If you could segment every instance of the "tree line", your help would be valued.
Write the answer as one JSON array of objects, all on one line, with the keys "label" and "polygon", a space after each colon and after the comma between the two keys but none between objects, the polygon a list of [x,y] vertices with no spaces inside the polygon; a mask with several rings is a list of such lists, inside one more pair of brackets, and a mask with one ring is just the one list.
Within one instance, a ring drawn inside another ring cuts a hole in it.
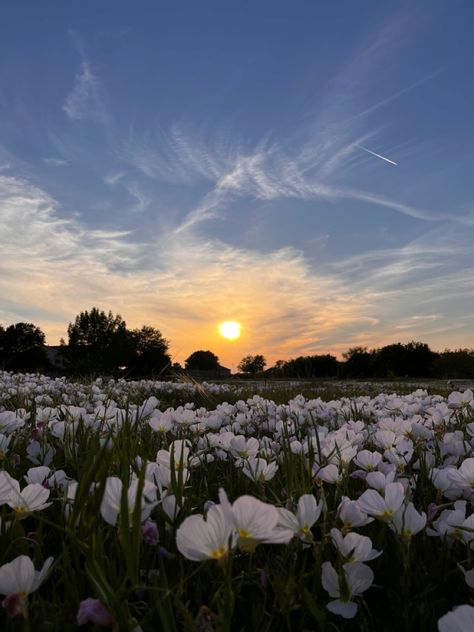
[{"label": "tree line", "polygon": [[[45,334],[35,324],[20,322],[6,327],[0,326],[0,369],[12,371],[59,371],[63,374],[78,375],[119,375],[130,378],[167,376],[183,370],[179,364],[173,363],[169,351],[169,343],[155,327],[144,325],[140,328],[129,329],[121,316],[94,307],[89,311],[82,311],[67,327],[68,341],[62,340],[60,347],[46,347]],[[262,354],[244,356],[238,366],[240,373],[253,377],[310,378],[376,378],[429,377],[450,379],[463,378],[474,378],[474,349],[446,350],[442,352],[432,351],[426,343],[412,341],[406,344],[396,343],[373,349],[361,346],[353,347],[343,354],[342,362],[330,354],[302,356],[285,361],[280,360],[265,371],[266,361]],[[184,371],[210,372],[222,370],[217,356],[209,350],[197,350],[186,359]]]},{"label": "tree line", "polygon": [[343,354],[343,360],[339,362],[335,356],[328,354],[322,355],[302,356],[286,361],[278,361],[267,372],[270,376],[296,378],[325,377],[330,378],[440,378],[445,379],[474,378],[474,349],[446,350],[442,352],[433,352],[426,343],[412,341],[406,344],[396,343],[373,349],[361,346],[353,347]]}]

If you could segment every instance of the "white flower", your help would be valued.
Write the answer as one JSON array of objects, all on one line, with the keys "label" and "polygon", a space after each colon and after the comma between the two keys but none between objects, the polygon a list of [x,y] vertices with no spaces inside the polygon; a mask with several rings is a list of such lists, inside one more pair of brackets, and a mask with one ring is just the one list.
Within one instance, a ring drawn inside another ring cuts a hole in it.
[{"label": "white flower", "polygon": [[343,496],[338,508],[337,513],[338,517],[342,521],[345,528],[354,528],[362,526],[374,521],[374,518],[369,517],[367,513],[358,505],[357,501],[349,499],[347,496]]},{"label": "white flower", "polygon": [[40,511],[50,506],[51,503],[47,503],[50,494],[49,490],[43,487],[43,485],[35,483],[28,485],[20,492],[20,485],[18,481],[10,476],[7,472],[0,472],[0,504],[7,504],[18,514],[27,514],[36,511]]},{"label": "white flower", "polygon": [[402,504],[404,500],[404,489],[402,483],[389,483],[385,489],[385,494],[383,498],[377,491],[371,489],[367,490],[361,495],[357,501],[362,510],[368,514],[383,520],[389,520],[399,508]]},{"label": "white flower", "polygon": [[278,509],[280,514],[279,521],[279,525],[294,532],[302,541],[309,542],[312,540],[311,528],[318,519],[321,513],[323,505],[322,501],[318,504],[315,497],[311,494],[305,494],[300,497],[298,504],[296,515],[287,509],[282,508]]},{"label": "white flower", "polygon": [[338,466],[334,464],[329,464],[324,467],[318,469],[315,475],[315,478],[331,484],[339,484],[342,480],[342,474]]},{"label": "white flower", "polygon": [[394,515],[393,515],[389,524],[390,528],[398,534],[405,538],[410,538],[425,527],[427,519],[425,512],[418,513],[411,501],[406,507],[400,507]]},{"label": "white flower", "polygon": [[474,539],[474,513],[466,518],[466,501],[455,501],[453,510],[444,510],[436,521],[432,525],[433,528],[427,529],[427,534],[431,536],[444,536],[453,540],[462,540],[467,543]]},{"label": "white flower", "polygon": [[382,552],[372,548],[372,543],[371,538],[352,532],[344,536],[338,529],[334,528],[330,532],[331,539],[346,563],[352,563],[370,561],[380,556]]},{"label": "white flower", "polygon": [[474,607],[466,604],[467,605],[462,605],[455,608],[450,612],[446,614],[438,620],[438,628],[439,632],[469,632],[474,629]]},{"label": "white flower", "polygon": [[341,589],[339,578],[336,571],[330,562],[324,562],[322,565],[322,585],[331,597],[337,598],[327,604],[328,610],[345,618],[353,618],[357,612],[357,604],[350,599],[360,595],[369,588],[373,581],[374,575],[372,571],[369,567],[362,563],[344,564],[343,569],[347,591]]},{"label": "white flower", "polygon": [[183,556],[194,561],[201,561],[209,559],[218,560],[225,557],[234,546],[237,538],[235,534],[233,522],[227,512],[219,505],[212,505],[205,516],[201,515],[193,515],[186,518],[177,530],[176,537],[177,548]]},{"label": "white flower", "polygon": [[[115,526],[121,509],[122,481],[116,477],[107,477],[104,493],[101,503],[100,511],[103,518],[110,525]],[[145,480],[141,500],[141,522],[143,522],[149,517],[152,510],[157,504],[156,497],[156,486],[149,481]],[[130,526],[132,525],[133,515],[137,501],[138,487],[139,481],[135,477],[131,482],[127,494],[127,501],[129,521]]]},{"label": "white flower", "polygon": [[35,483],[40,484],[44,484],[45,481],[50,474],[51,471],[49,467],[45,466],[36,466],[38,467],[29,468],[25,477],[26,482],[30,484]]},{"label": "white flower", "polygon": [[240,497],[231,505],[224,490],[220,488],[219,495],[221,505],[231,521],[238,536],[238,544],[240,549],[246,551],[253,551],[259,543],[288,543],[294,535],[293,530],[284,528],[279,526],[280,514],[277,508],[270,504],[261,501],[254,497],[245,495]]},{"label": "white flower", "polygon": [[470,588],[474,589],[474,568],[468,571],[465,570],[462,566],[458,565],[458,568],[463,572],[466,583]]},{"label": "white flower", "polygon": [[255,458],[257,455],[260,448],[260,444],[257,438],[251,437],[247,440],[243,435],[239,435],[233,437],[230,441],[230,450],[233,456],[239,458],[249,458],[247,457]]},{"label": "white flower", "polygon": [[268,463],[264,458],[250,458],[243,462],[242,472],[248,477],[255,482],[263,482],[271,480],[275,476],[278,466],[275,462]]},{"label": "white flower", "polygon": [[39,572],[35,570],[32,560],[28,556],[22,555],[10,562],[0,567],[0,594],[7,595],[2,604],[12,618],[18,614],[25,614],[27,605],[27,598],[29,594],[37,590],[46,578],[53,561],[52,557],[48,558]]},{"label": "white flower", "polygon": [[378,452],[373,452],[366,450],[360,450],[354,459],[355,464],[360,467],[364,470],[369,472],[375,470],[378,465],[382,459],[382,455]]}]

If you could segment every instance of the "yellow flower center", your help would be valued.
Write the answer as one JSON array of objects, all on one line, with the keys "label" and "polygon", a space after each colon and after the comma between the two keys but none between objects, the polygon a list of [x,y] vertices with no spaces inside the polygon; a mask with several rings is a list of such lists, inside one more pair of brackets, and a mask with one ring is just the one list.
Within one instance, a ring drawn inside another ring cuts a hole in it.
[{"label": "yellow flower center", "polygon": [[228,547],[224,545],[220,545],[222,546],[217,549],[211,551],[210,556],[213,559],[218,560],[222,558],[226,555],[228,551]]},{"label": "yellow flower center", "polygon": [[251,536],[250,532],[244,529],[239,529],[238,531],[239,537],[244,539],[248,538],[252,537]]}]

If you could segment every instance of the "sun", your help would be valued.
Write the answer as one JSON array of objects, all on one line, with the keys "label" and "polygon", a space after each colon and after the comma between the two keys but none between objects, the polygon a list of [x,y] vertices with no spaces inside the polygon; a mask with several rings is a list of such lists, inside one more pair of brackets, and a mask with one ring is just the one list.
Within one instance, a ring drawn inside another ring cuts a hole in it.
[{"label": "sun", "polygon": [[221,335],[225,338],[229,340],[235,340],[240,337],[241,331],[241,327],[240,323],[233,321],[226,321],[219,324],[219,331]]}]

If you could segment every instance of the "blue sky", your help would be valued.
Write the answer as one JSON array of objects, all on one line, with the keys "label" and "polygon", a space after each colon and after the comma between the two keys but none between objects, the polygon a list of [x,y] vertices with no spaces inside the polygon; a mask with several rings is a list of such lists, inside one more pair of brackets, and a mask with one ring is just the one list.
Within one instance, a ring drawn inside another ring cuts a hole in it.
[{"label": "blue sky", "polygon": [[[42,0],[3,5],[0,54],[0,323],[35,321],[46,333],[49,344],[56,344],[78,312],[95,306],[121,314],[130,326],[155,325],[170,340],[173,357],[181,362],[196,348],[210,348],[230,367],[248,353],[263,353],[268,361],[314,353],[341,353],[351,346],[422,340],[435,349],[474,347],[474,215],[473,184],[474,102],[472,30],[474,7],[470,0],[404,2],[352,1],[171,2],[131,1],[65,3]],[[232,344],[217,337],[217,324],[226,318],[242,322],[243,336]]]}]

